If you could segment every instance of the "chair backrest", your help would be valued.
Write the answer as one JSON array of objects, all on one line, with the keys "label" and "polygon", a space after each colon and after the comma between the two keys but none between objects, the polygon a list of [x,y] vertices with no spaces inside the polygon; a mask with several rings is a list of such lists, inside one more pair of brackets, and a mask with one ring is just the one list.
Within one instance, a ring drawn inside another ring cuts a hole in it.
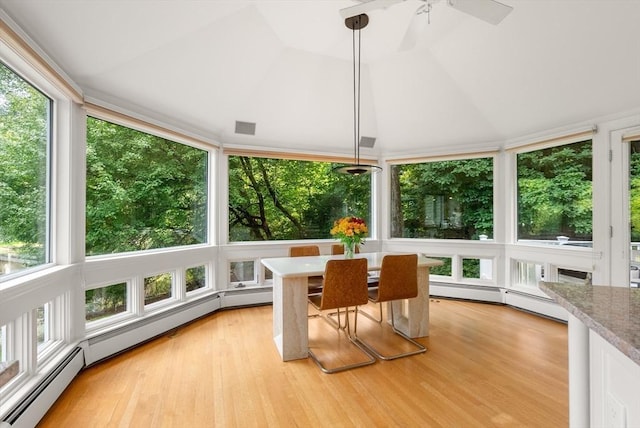
[{"label": "chair backrest", "polygon": [[289,248],[289,257],[315,256],[319,256],[320,254],[319,247],[316,245],[311,245],[307,246],[295,246]]},{"label": "chair backrest", "polygon": [[368,300],[367,275],[367,261],[364,257],[359,259],[346,259],[330,260],[326,263],[320,310],[340,308],[366,304]]},{"label": "chair backrest", "polygon": [[[344,254],[344,245],[342,244],[332,244],[331,250],[331,254],[333,255],[337,255]],[[359,249],[359,245],[355,245],[355,253],[360,253]]]},{"label": "chair backrest", "polygon": [[407,255],[387,255],[383,257],[380,273],[380,277],[378,287],[378,297],[376,301],[382,302],[416,297],[418,293],[417,286],[417,254],[409,254]]}]

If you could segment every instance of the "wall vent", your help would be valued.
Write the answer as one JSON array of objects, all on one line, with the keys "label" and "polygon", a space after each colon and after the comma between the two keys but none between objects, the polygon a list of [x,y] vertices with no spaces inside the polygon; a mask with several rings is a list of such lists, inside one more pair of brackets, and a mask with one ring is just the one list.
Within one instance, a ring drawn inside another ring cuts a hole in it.
[{"label": "wall vent", "polygon": [[235,133],[238,134],[251,135],[255,135],[256,125],[256,123],[250,122],[236,121],[235,124]]},{"label": "wall vent", "polygon": [[359,146],[362,147],[369,148],[373,148],[375,143],[376,139],[375,137],[370,137],[362,136],[360,139]]}]

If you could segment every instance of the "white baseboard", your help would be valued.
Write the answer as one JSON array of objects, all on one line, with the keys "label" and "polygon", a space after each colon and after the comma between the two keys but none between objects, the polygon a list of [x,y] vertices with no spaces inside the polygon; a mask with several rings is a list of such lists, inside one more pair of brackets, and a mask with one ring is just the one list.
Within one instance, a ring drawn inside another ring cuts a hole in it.
[{"label": "white baseboard", "polygon": [[83,353],[81,348],[74,348],[56,367],[52,369],[32,391],[26,395],[24,399],[16,406],[12,412],[7,415],[0,425],[3,428],[7,427],[18,428],[32,428],[36,426],[49,409],[84,366],[84,362]]},{"label": "white baseboard", "polygon": [[84,348],[85,364],[90,365],[151,339],[179,326],[216,311],[221,308],[221,300],[220,295],[215,295],[208,298],[193,302],[158,315],[146,318],[140,321],[92,338],[85,341],[80,345]]},{"label": "white baseboard", "polygon": [[503,303],[503,297],[501,289],[497,287],[492,287],[452,284],[431,282],[429,287],[430,291],[430,296],[437,297],[443,297],[470,300],[474,300],[495,303]]},{"label": "white baseboard", "polygon": [[568,318],[568,314],[566,310],[552,300],[534,295],[496,287],[488,287],[469,285],[441,283],[430,283],[430,296],[437,297],[452,298],[504,304],[528,311],[543,316],[567,322]]},{"label": "white baseboard", "polygon": [[558,320],[568,322],[568,312],[554,301],[531,295],[510,291],[506,291],[504,304],[505,303],[511,306]]},{"label": "white baseboard", "polygon": [[251,289],[227,291],[221,293],[221,300],[222,298],[221,306],[224,308],[229,308],[246,306],[264,304],[273,302],[273,293],[271,288],[262,288],[258,289]]},{"label": "white baseboard", "polygon": [[83,341],[73,351],[48,373],[44,374],[41,381],[30,392],[26,392],[24,398],[20,398],[0,423],[0,428],[34,428],[68,385],[84,366],[93,364],[149,340],[175,328],[223,308],[269,303],[273,302],[271,287],[252,290],[224,291],[148,317]]}]

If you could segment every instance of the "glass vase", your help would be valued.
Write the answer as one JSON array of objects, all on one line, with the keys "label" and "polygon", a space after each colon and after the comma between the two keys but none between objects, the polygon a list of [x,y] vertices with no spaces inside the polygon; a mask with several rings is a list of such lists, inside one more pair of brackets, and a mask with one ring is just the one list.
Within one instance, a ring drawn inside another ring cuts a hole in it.
[{"label": "glass vase", "polygon": [[355,243],[353,242],[344,242],[344,254],[345,258],[349,258],[350,259],[354,257]]}]

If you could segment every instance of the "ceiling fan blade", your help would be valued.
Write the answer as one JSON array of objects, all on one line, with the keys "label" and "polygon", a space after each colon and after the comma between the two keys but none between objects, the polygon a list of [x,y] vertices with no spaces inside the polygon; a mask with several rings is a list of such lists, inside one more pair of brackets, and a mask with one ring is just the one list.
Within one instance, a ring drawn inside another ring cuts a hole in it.
[{"label": "ceiling fan blade", "polygon": [[416,44],[426,25],[427,21],[427,16],[424,16],[424,13],[417,11],[413,16],[410,22],[406,32],[402,41],[399,46],[399,51],[404,51],[412,49]]},{"label": "ceiling fan blade", "polygon": [[344,19],[355,16],[375,10],[380,9],[384,9],[392,5],[405,1],[406,0],[369,0],[357,5],[341,9],[340,14]]},{"label": "ceiling fan blade", "polygon": [[453,8],[495,25],[499,24],[514,8],[494,0],[448,0],[448,2]]}]

